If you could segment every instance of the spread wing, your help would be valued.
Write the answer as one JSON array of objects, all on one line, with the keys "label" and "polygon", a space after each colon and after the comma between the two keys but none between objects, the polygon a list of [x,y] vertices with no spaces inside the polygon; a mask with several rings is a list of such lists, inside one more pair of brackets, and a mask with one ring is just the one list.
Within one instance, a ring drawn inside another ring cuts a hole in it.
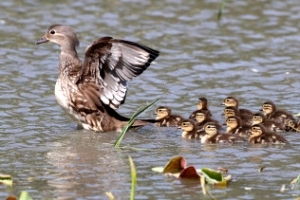
[{"label": "spread wing", "polygon": [[110,37],[104,37],[98,39],[85,50],[85,57],[83,75],[93,76],[100,87],[101,92],[100,97],[102,102],[114,109],[118,108],[120,104],[124,103],[127,90],[127,81],[141,74],[151,63],[154,60],[159,56],[159,52],[146,46],[132,42],[123,40],[114,39]]}]

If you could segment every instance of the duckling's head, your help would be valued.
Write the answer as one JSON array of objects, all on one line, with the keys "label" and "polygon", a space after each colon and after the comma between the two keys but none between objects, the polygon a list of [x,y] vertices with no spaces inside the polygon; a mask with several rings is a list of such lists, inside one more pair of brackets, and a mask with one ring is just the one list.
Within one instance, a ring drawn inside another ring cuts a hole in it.
[{"label": "duckling's head", "polygon": [[269,114],[275,111],[276,111],[276,107],[274,103],[270,101],[266,101],[268,102],[263,103],[262,107],[262,111],[266,112],[265,113],[265,114]]},{"label": "duckling's head", "polygon": [[56,24],[49,27],[48,30],[42,38],[36,42],[36,44],[40,44],[48,42],[52,42],[58,45],[63,49],[68,48],[75,49],[75,47],[79,46],[79,41],[73,29],[69,26],[62,25],[58,24]]},{"label": "duckling's head", "polygon": [[238,107],[238,100],[234,97],[228,97],[224,99],[223,105],[227,106],[227,107],[231,106],[236,107]]},{"label": "duckling's head", "polygon": [[200,123],[207,119],[209,114],[208,115],[208,111],[204,110],[198,110],[195,114],[195,119],[198,120],[196,121]]},{"label": "duckling's head", "polygon": [[171,111],[168,107],[162,106],[161,106],[157,108],[156,111],[157,116],[156,119],[157,120],[163,119],[168,117],[169,115],[170,117]]},{"label": "duckling's head", "polygon": [[225,119],[226,119],[230,116],[238,116],[238,111],[236,107],[230,106],[228,108],[227,106],[224,110]]},{"label": "duckling's head", "polygon": [[254,124],[256,125],[252,125],[251,130],[252,137],[253,136],[257,136],[255,137],[262,135],[265,130],[264,126],[261,124]]},{"label": "duckling's head", "polygon": [[229,116],[226,120],[226,124],[229,128],[233,129],[241,125],[241,119],[239,117],[235,116]]},{"label": "duckling's head", "polygon": [[208,103],[206,98],[202,97],[200,97],[198,101],[197,108],[198,106],[198,110],[207,109],[208,107]]},{"label": "duckling's head", "polygon": [[266,118],[266,116],[265,116],[261,113],[255,113],[252,118],[252,125],[256,124],[260,124],[264,122],[265,122]]},{"label": "duckling's head", "polygon": [[214,122],[209,122],[205,124],[204,127],[203,126],[205,132],[208,137],[208,138],[212,137],[218,133],[218,128],[216,123]]},{"label": "duckling's head", "polygon": [[297,127],[296,126],[296,121],[292,119],[287,119],[286,122],[287,126],[293,128]]},{"label": "duckling's head", "polygon": [[182,122],[181,120],[180,126],[182,130],[187,132],[192,131],[195,127],[196,126],[194,122],[195,121],[189,120],[183,120]]}]

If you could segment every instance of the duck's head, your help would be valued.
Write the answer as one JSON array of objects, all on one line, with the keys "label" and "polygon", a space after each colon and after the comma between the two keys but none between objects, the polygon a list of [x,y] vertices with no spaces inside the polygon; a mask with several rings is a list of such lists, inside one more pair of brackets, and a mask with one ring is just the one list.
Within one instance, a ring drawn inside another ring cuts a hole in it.
[{"label": "duck's head", "polygon": [[226,120],[226,124],[229,128],[233,129],[239,126],[240,126],[241,122],[241,119],[239,117],[235,116],[229,116]]},{"label": "duck's head", "polygon": [[265,122],[266,118],[266,116],[265,116],[261,113],[255,113],[252,118],[252,125],[256,124],[260,124],[264,122]]},{"label": "duck's head", "polygon": [[291,119],[287,119],[286,122],[287,126],[293,128],[295,128],[297,123],[296,122],[295,120]]},{"label": "duck's head", "polygon": [[48,42],[50,42],[54,43],[58,45],[63,49],[68,48],[75,49],[75,47],[79,46],[79,41],[77,36],[73,29],[69,26],[68,26],[57,24],[50,26],[45,34],[41,39],[36,42],[36,44],[40,44]]},{"label": "duck's head", "polygon": [[262,135],[265,130],[264,126],[261,124],[254,124],[256,125],[252,125],[251,130],[251,132],[252,136],[258,136]]},{"label": "duck's head", "polygon": [[209,114],[208,111],[204,110],[199,110],[195,113],[195,117],[196,121],[200,123],[207,119]]},{"label": "duck's head", "polygon": [[209,122],[205,124],[203,128],[205,132],[208,137],[208,138],[212,137],[218,133],[218,128],[216,123],[214,122]]},{"label": "duck's head", "polygon": [[170,116],[171,112],[171,111],[168,107],[162,106],[161,106],[157,108],[156,111],[157,116],[156,119],[157,120],[163,119],[169,116]]},{"label": "duck's head", "polygon": [[276,111],[276,107],[274,103],[270,101],[266,101],[268,102],[263,103],[261,111],[263,111],[266,113],[264,114],[269,114],[275,111]]},{"label": "duck's head", "polygon": [[230,106],[237,107],[238,107],[238,100],[234,97],[226,97],[223,102],[222,105],[224,105],[228,107]]},{"label": "duck's head", "polygon": [[224,110],[224,115],[226,120],[229,116],[238,116],[238,109],[237,111],[236,107],[230,106],[228,108],[227,106]]},{"label": "duck's head", "polygon": [[207,109],[208,107],[208,103],[206,98],[202,97],[200,97],[198,101],[197,108],[198,106],[198,110]]},{"label": "duck's head", "polygon": [[190,120],[183,120],[182,122],[181,120],[180,127],[183,131],[188,131],[186,132],[192,131],[195,127],[195,125],[194,121]]}]

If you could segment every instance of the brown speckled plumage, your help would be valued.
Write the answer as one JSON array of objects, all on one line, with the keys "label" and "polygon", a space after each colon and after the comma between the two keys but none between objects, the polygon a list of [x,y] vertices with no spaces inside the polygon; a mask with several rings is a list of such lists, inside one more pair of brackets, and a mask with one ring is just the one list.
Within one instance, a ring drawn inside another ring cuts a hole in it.
[{"label": "brown speckled plumage", "polygon": [[[55,95],[59,104],[71,117],[79,126],[89,130],[102,131],[121,130],[128,121],[128,118],[119,115],[115,110],[125,101],[127,89],[127,82],[133,78],[141,74],[159,54],[159,52],[143,45],[128,41],[115,39],[108,37],[99,38],[86,48],[84,61],[83,64],[77,56],[76,48],[79,44],[79,40],[71,27],[57,24],[49,27],[46,33],[36,44],[48,42],[52,42],[60,46],[61,50],[59,68],[59,76],[55,88]],[[147,124],[154,121],[136,120],[133,126],[137,126]]]}]

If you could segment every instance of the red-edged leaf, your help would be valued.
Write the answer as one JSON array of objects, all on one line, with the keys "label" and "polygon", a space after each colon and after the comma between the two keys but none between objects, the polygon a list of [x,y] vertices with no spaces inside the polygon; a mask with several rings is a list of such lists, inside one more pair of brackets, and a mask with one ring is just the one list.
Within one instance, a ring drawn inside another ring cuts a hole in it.
[{"label": "red-edged leaf", "polygon": [[200,176],[197,171],[195,167],[194,166],[190,166],[182,170],[179,176],[180,178],[195,179],[199,179],[200,177]]},{"label": "red-edged leaf", "polygon": [[180,156],[175,156],[177,157],[172,158],[166,165],[164,168],[163,173],[174,173],[181,172],[186,166],[186,161],[184,157]]}]

